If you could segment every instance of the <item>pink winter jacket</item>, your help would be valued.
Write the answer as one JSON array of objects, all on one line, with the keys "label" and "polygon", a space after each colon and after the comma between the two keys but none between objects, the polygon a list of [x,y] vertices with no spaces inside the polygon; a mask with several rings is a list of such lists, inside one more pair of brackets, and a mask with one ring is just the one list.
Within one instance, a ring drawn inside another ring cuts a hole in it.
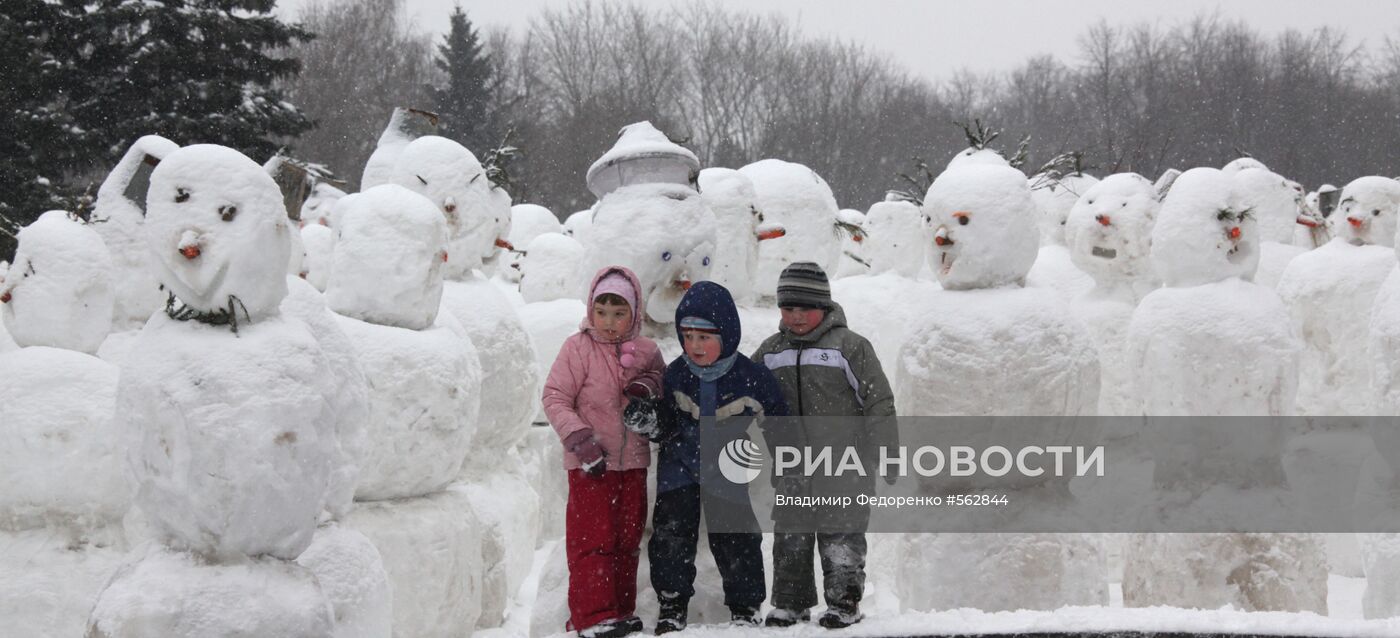
[{"label": "pink winter jacket", "polygon": [[[545,412],[561,441],[577,430],[592,428],[596,439],[604,450],[606,468],[611,471],[644,468],[650,464],[649,441],[627,430],[622,423],[623,412],[628,402],[623,390],[629,382],[640,378],[656,388],[660,387],[665,365],[656,343],[638,333],[645,314],[641,286],[635,274],[626,268],[614,267],[601,270],[592,281],[587,299],[591,300],[600,281],[611,272],[620,272],[632,283],[637,301],[632,310],[633,321],[629,333],[620,341],[608,342],[594,334],[591,324],[591,301],[579,332],[565,340],[545,382],[542,399]],[[633,342],[634,368],[624,368],[621,363],[623,343]],[[573,453],[564,450],[564,465],[567,470],[577,469],[580,463]]]}]

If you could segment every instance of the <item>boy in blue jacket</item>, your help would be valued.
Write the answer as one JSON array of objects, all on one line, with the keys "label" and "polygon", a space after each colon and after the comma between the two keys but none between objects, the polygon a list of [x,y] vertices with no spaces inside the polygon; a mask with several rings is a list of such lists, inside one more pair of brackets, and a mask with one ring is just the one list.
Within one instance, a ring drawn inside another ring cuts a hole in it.
[{"label": "boy in blue jacket", "polygon": [[[710,518],[715,506],[748,508],[746,486],[733,486],[722,494],[711,491],[709,475],[702,495],[700,476],[703,471],[700,456],[701,433],[714,437],[719,430],[746,429],[753,420],[787,415],[787,406],[776,378],[769,370],[738,352],[741,332],[738,313],[729,291],[719,284],[702,280],[690,288],[680,303],[674,320],[685,353],[670,364],[663,375],[663,395],[656,410],[655,437],[660,444],[652,535],[648,547],[651,581],[661,603],[656,635],[685,629],[696,570],[694,564],[702,508]],[[765,582],[760,534],[755,520],[752,533],[708,533],[708,541],[722,578],[726,604],[735,624],[758,625],[758,611],[765,598]],[[627,419],[629,427],[645,419]]]}]

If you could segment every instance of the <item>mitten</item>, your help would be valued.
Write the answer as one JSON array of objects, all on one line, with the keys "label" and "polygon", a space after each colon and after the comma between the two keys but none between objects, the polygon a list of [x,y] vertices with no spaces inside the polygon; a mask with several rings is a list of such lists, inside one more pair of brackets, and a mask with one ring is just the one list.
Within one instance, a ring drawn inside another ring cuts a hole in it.
[{"label": "mitten", "polygon": [[654,441],[659,433],[659,427],[656,403],[652,398],[638,398],[634,397],[629,402],[624,411],[623,420],[624,426],[630,431]]},{"label": "mitten", "polygon": [[606,469],[604,461],[604,450],[594,437],[591,429],[583,429],[574,432],[566,437],[563,442],[566,449],[573,453],[580,463],[580,469],[593,478],[600,477]]}]

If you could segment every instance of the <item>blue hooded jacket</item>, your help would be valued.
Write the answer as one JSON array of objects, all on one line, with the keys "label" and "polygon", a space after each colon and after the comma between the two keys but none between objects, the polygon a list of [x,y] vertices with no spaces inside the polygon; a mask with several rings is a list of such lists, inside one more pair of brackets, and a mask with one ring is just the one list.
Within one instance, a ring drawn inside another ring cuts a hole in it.
[{"label": "blue hooded jacket", "polygon": [[681,301],[675,315],[677,337],[684,343],[680,322],[684,317],[697,317],[711,322],[719,328],[721,344],[720,360],[734,355],[734,363],[727,373],[712,382],[705,382],[692,372],[684,354],[671,362],[664,373],[662,399],[659,411],[661,434],[657,480],[659,492],[699,484],[702,471],[712,472],[715,464],[710,462],[705,470],[700,458],[702,432],[716,432],[733,428],[747,428],[754,417],[788,416],[788,408],[777,380],[771,371],[738,352],[741,335],[739,315],[730,292],[718,283],[703,281],[692,285]]}]

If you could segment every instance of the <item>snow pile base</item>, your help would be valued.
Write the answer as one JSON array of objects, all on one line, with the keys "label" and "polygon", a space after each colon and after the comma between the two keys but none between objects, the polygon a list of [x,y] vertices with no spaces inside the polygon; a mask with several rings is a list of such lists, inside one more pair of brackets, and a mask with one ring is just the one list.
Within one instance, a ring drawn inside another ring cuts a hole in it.
[{"label": "snow pile base", "polygon": [[481,554],[481,527],[466,496],[460,492],[451,490],[417,498],[359,503],[343,522],[345,526],[366,536],[379,552],[393,592],[394,635],[420,638],[458,638],[471,632],[476,625],[481,612],[481,575],[486,571]]},{"label": "snow pile base", "polygon": [[111,525],[94,528],[53,527],[14,532],[0,531],[0,601],[0,619],[4,619],[4,634],[15,636],[82,636],[87,616],[99,594],[115,572],[125,561],[127,552],[120,525]]},{"label": "snow pile base", "polygon": [[97,600],[88,622],[87,637],[112,638],[131,636],[160,636],[164,638],[232,638],[244,636],[334,638],[333,610],[310,569],[276,559],[247,559],[231,564],[209,564],[192,555],[152,546],[138,561],[121,567]]},{"label": "snow pile base", "polygon": [[1226,605],[1249,611],[1305,611],[1323,615],[1327,613],[1327,569],[1323,560],[1320,535],[1311,534],[1137,534],[1130,536],[1124,550],[1123,605],[1131,607],[1164,605],[1192,609],[1214,609]]},{"label": "snow pile base", "polygon": [[378,551],[366,536],[337,524],[319,527],[310,547],[297,558],[296,563],[311,571],[333,609],[335,622],[334,638],[389,638],[392,633],[392,596],[388,577]]}]

